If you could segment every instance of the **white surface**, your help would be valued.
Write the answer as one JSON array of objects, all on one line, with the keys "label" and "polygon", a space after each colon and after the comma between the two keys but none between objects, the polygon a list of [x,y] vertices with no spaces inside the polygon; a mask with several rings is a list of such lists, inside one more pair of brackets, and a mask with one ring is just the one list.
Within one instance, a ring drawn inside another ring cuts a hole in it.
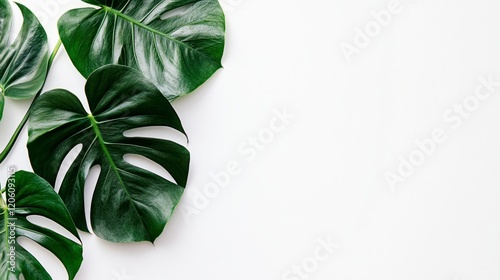
[{"label": "white surface", "polygon": [[[227,45],[222,69],[197,92],[173,103],[189,135],[192,164],[188,189],[175,215],[155,245],[145,244],[117,245],[102,241],[88,234],[82,234],[85,247],[85,260],[77,279],[103,279],[107,280],[156,279],[194,280],[204,279],[235,280],[307,279],[287,273],[295,265],[305,264],[309,279],[453,280],[500,279],[500,132],[500,90],[479,103],[479,107],[457,129],[442,117],[451,108],[473,94],[481,76],[500,81],[500,2],[493,0],[401,0],[402,11],[348,63],[340,47],[343,42],[353,44],[356,28],[363,28],[372,21],[371,11],[387,10],[388,0],[269,1],[259,0],[222,0],[227,14]],[[393,190],[386,183],[384,173],[397,171],[400,157],[407,158],[418,149],[414,141],[431,137],[434,129],[442,129],[446,138],[415,172]],[[57,57],[46,88],[66,88],[82,96],[84,82],[63,51]],[[78,1],[58,0],[20,0],[46,19],[52,45],[57,41],[55,21],[66,9],[83,5]],[[266,130],[275,116],[273,111],[285,109],[295,118],[251,159],[247,139]],[[239,174],[231,177],[231,183],[205,205],[195,196],[212,182],[211,173],[222,171],[232,160],[240,164]],[[2,148],[26,108],[26,103],[8,101],[6,115],[0,126]],[[5,182],[8,165],[30,170],[25,147],[27,138],[25,132],[8,161],[0,167],[0,181]],[[42,256],[56,279],[65,279],[65,272],[49,254]],[[331,251],[319,251],[320,240],[329,238],[340,246]],[[197,208],[199,213],[187,219],[184,210]],[[315,251],[325,258],[314,268]],[[53,6],[45,4],[55,1],[60,4]]]}]

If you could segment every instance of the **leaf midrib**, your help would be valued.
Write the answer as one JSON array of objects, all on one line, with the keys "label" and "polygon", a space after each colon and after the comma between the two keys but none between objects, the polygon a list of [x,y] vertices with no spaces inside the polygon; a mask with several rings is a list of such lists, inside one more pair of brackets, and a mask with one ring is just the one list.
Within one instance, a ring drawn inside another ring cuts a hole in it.
[{"label": "leaf midrib", "polygon": [[[118,170],[119,169],[112,158],[110,153],[105,143],[106,143],[102,135],[98,126],[98,123],[95,118],[92,114],[89,114],[88,117],[90,121],[92,127],[97,137],[99,143],[105,156],[118,179],[122,187],[127,195],[131,201],[135,201],[132,198],[121,177]],[[139,216],[140,216],[138,211],[134,204],[132,204],[135,210]]]},{"label": "leaf midrib", "polygon": [[136,25],[149,31],[156,34],[164,37],[170,40],[189,48],[193,49],[192,47],[187,44],[172,37],[167,34],[164,33],[152,28],[137,20],[125,14],[110,7],[106,6],[102,5],[104,6],[101,6],[104,11],[111,13]]},{"label": "leaf midrib", "polygon": [[100,5],[103,11],[108,12],[127,21],[128,21],[133,24],[145,29],[155,34],[159,35],[168,39],[187,48],[199,53],[207,57],[215,63],[220,64],[212,58],[206,54],[181,41],[174,38],[165,33],[159,31],[148,26],[140,21],[136,20],[136,19],[124,14],[120,11],[114,9],[108,6],[102,5]]},{"label": "leaf midrib", "polygon": [[125,190],[126,190],[125,185],[118,171],[118,169],[112,158],[110,153],[106,145],[105,146],[105,141],[102,135],[98,126],[98,124],[93,115],[89,115],[88,117],[91,123],[91,125],[97,137],[104,154],[105,154],[106,158],[120,182],[120,183]]}]

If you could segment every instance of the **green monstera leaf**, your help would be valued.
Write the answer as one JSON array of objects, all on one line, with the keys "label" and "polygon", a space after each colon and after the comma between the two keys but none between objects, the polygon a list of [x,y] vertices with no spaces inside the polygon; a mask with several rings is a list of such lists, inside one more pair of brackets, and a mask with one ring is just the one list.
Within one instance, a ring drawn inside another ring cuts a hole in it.
[{"label": "green monstera leaf", "polygon": [[[189,153],[183,146],[171,141],[160,139],[123,136],[125,131],[142,127],[163,126],[172,128],[184,134],[180,120],[168,101],[154,85],[137,71],[127,66],[108,65],[98,69],[88,79],[85,90],[91,113],[87,113],[76,96],[66,90],[54,90],[41,95],[34,106],[29,124],[29,136],[28,147],[30,159],[35,172],[54,184],[62,162],[71,150],[78,145],[82,145],[82,149],[64,176],[59,193],[69,210],[78,228],[88,231],[84,209],[84,186],[91,168],[98,165],[101,169],[91,203],[91,225],[95,234],[104,239],[115,242],[153,241],[160,235],[178,203],[186,185],[189,167]],[[140,155],[158,164],[168,171],[176,182],[172,182],[158,175],[128,163],[123,157],[128,154]]]},{"label": "green monstera leaf", "polygon": [[154,83],[169,100],[191,92],[202,84],[220,68],[224,45],[225,19],[223,11],[217,0],[84,0],[85,2],[98,6],[98,8],[82,8],[69,11],[62,16],[58,23],[60,37],[73,63],[83,76],[88,77],[96,68],[109,64],[120,64],[132,67],[140,71]]},{"label": "green monstera leaf", "polygon": [[63,202],[49,183],[35,174],[23,171],[19,171],[9,178],[5,189],[6,199],[0,198],[0,208],[2,212],[0,219],[0,272],[0,280],[11,280],[22,279],[21,274],[26,280],[35,279],[52,279],[41,263],[18,242],[20,238],[27,238],[37,243],[49,251],[59,259],[66,269],[69,279],[73,279],[80,267],[83,260],[81,245],[59,234],[52,230],[33,223],[27,219],[31,216],[40,216],[48,219],[60,225],[79,240],[78,232]]},{"label": "green monstera leaf", "polygon": [[5,97],[16,99],[23,99],[33,97],[42,87],[47,74],[48,52],[49,52],[46,32],[45,31],[38,20],[29,9],[19,3],[18,5],[24,18],[24,22],[18,35],[14,42],[10,43],[10,35],[12,23],[12,10],[8,0],[0,0],[0,119],[2,118],[4,109]]}]

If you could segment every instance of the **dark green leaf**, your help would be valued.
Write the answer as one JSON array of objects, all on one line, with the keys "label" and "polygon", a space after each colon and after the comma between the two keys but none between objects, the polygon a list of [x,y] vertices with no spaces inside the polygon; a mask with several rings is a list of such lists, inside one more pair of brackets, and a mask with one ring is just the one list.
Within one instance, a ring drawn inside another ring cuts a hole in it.
[{"label": "dark green leaf", "polygon": [[71,10],[62,16],[58,24],[60,37],[73,63],[83,76],[87,77],[98,67],[109,64],[120,64],[127,65],[139,70],[154,83],[169,100],[191,92],[211,77],[216,70],[220,68],[224,45],[225,19],[224,14],[217,0],[86,0],[85,2],[98,6],[98,9],[86,8]]},{"label": "dark green leaf", "polygon": [[81,245],[47,228],[31,223],[27,218],[32,215],[45,217],[55,222],[79,239],[77,230],[63,202],[49,183],[35,174],[23,171],[19,171],[9,178],[6,187],[7,206],[3,198],[0,202],[1,210],[0,225],[0,280],[18,280],[22,274],[25,280],[38,279],[42,280],[52,279],[37,259],[17,242],[20,237],[27,238],[39,244],[56,256],[66,268],[69,278],[73,280],[83,261]]},{"label": "dark green leaf", "polygon": [[[91,222],[94,233],[102,238],[115,242],[154,241],[161,233],[180,199],[186,184],[189,166],[189,153],[183,146],[167,140],[123,136],[125,131],[141,127],[156,126],[167,126],[184,133],[179,119],[168,101],[153,84],[134,69],[125,66],[109,65],[96,70],[89,78],[86,85],[86,94],[91,113],[87,113],[76,96],[65,90],[53,90],[42,95],[37,101],[33,109],[29,126],[29,137],[28,148],[31,162],[35,171],[53,184],[66,155],[76,146],[82,143],[83,147],[65,175],[59,194],[65,202],[78,228],[88,231],[84,210],[84,184],[92,166],[100,165],[101,170],[91,203]],[[124,156],[128,154],[135,154],[143,156],[157,163],[170,173],[177,183],[171,182],[153,173],[125,162]]]},{"label": "dark green leaf", "polygon": [[21,99],[33,97],[42,87],[47,74],[48,51],[47,35],[38,20],[29,9],[22,5],[18,4],[24,19],[24,21],[19,34],[12,44],[9,44],[12,21],[12,11],[10,5],[7,0],[0,0],[0,119],[2,118],[4,106],[4,96],[16,99]]}]

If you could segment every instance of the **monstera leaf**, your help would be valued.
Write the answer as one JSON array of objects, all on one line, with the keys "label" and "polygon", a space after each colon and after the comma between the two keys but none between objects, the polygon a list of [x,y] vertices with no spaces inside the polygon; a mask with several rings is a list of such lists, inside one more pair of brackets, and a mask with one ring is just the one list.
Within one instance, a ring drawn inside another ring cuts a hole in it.
[{"label": "monstera leaf", "polygon": [[58,23],[60,37],[73,63],[83,76],[88,77],[96,68],[109,64],[120,64],[130,66],[140,71],[154,83],[169,100],[191,92],[211,77],[216,70],[220,68],[224,45],[225,19],[224,14],[217,0],[84,0],[85,2],[98,6],[98,8],[82,8],[69,11],[62,16]]},{"label": "monstera leaf", "polygon": [[[88,79],[85,89],[91,113],[87,113],[76,96],[65,90],[54,90],[41,95],[34,106],[30,119],[28,148],[31,162],[35,172],[53,184],[63,161],[69,152],[78,145],[82,144],[82,149],[64,176],[59,193],[69,210],[78,228],[88,232],[84,210],[84,190],[85,182],[91,168],[98,165],[101,169],[92,199],[90,220],[94,233],[104,239],[115,242],[154,241],[161,233],[183,193],[186,184],[189,166],[189,153],[183,146],[167,140],[124,136],[124,132],[136,128],[152,126],[165,126],[184,133],[179,119],[169,102],[152,83],[135,70],[125,66],[109,65],[96,70]],[[123,157],[128,154],[136,154],[152,160],[167,170],[176,182],[169,181],[158,175],[128,163]]]},{"label": "monstera leaf", "polygon": [[12,22],[12,10],[7,0],[0,0],[0,119],[2,118],[6,96],[15,99],[22,99],[32,97],[41,89],[45,80],[47,74],[48,50],[47,36],[43,28],[37,19],[30,10],[21,4],[17,4],[19,7],[24,18],[24,22],[18,35],[12,44],[10,44],[10,34]]},{"label": "monstera leaf", "polygon": [[52,279],[40,262],[19,243],[19,238],[27,238],[37,243],[52,253],[59,259],[66,269],[70,280],[74,278],[83,260],[81,245],[47,228],[31,223],[27,218],[31,216],[42,216],[58,224],[79,239],[77,230],[64,204],[50,184],[35,174],[23,171],[19,171],[8,179],[6,190],[7,204],[1,197],[0,204],[2,213],[0,217],[0,268],[0,279],[5,280],[22,279],[21,275],[26,279]]}]

